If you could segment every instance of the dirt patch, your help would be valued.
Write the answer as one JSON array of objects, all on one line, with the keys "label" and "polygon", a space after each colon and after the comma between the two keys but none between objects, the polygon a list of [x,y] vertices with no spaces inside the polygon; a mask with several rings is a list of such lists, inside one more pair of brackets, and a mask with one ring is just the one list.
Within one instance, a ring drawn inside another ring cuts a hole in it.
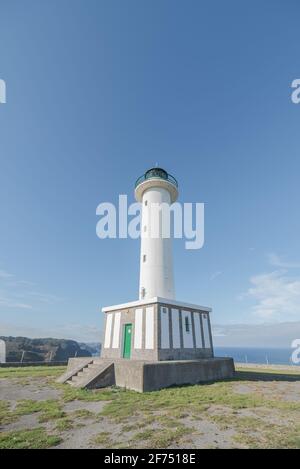
[{"label": "dirt patch", "polygon": [[171,448],[178,449],[183,448],[190,449],[203,448],[207,449],[210,448],[227,449],[233,447],[232,437],[235,435],[235,431],[232,429],[221,430],[218,425],[205,418],[196,421],[188,419],[184,419],[182,423],[189,427],[193,428],[193,432],[182,439],[181,444]]},{"label": "dirt patch", "polygon": [[13,431],[28,429],[32,429],[36,427],[39,427],[40,425],[38,421],[38,416],[40,416],[36,413],[37,414],[24,415],[19,417],[15,422],[5,425],[1,427],[1,431],[6,431],[4,432]]},{"label": "dirt patch", "polygon": [[17,401],[22,400],[32,400],[39,401],[44,400],[59,399],[61,395],[60,391],[47,385],[47,379],[40,378],[38,381],[33,381],[25,386],[20,380],[16,379],[1,379],[0,394],[0,400],[4,400],[10,402],[13,408]]},{"label": "dirt patch", "polygon": [[96,402],[89,402],[76,400],[68,403],[64,405],[63,410],[68,413],[69,412],[73,412],[79,410],[86,410],[93,413],[97,414],[101,412],[106,404],[106,401]]},{"label": "dirt patch", "polygon": [[103,445],[95,443],[95,438],[100,434],[104,432],[109,433],[107,434],[112,435],[108,437],[109,443],[110,441],[109,447],[119,443],[124,440],[121,434],[121,425],[117,425],[112,423],[105,419],[97,422],[89,420],[86,420],[84,425],[67,432],[63,436],[63,442],[55,448],[66,449],[71,449],[96,448],[107,447],[105,444]]},{"label": "dirt patch", "polygon": [[273,400],[279,399],[288,402],[300,402],[300,381],[290,382],[270,381],[272,382],[249,382],[246,384],[236,384],[233,389],[235,393],[242,394],[250,394],[254,393],[259,395],[266,399]]}]

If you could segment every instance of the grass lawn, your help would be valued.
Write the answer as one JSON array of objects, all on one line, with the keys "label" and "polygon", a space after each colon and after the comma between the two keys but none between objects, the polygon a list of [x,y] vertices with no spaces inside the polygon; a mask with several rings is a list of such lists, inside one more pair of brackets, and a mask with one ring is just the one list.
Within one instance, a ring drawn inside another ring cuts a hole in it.
[{"label": "grass lawn", "polygon": [[33,366],[29,367],[10,367],[0,368],[0,378],[11,378],[34,377],[32,378],[39,377],[57,377],[61,374],[66,370],[65,366]]},{"label": "grass lawn", "polygon": [[64,448],[73,447],[144,448],[300,448],[300,373],[275,369],[238,369],[235,379],[211,384],[177,387],[142,394],[117,388],[108,388],[96,391],[81,390],[55,383],[55,378],[64,372],[65,367],[26,367],[22,368],[0,368],[0,448],[47,448],[56,446]]}]

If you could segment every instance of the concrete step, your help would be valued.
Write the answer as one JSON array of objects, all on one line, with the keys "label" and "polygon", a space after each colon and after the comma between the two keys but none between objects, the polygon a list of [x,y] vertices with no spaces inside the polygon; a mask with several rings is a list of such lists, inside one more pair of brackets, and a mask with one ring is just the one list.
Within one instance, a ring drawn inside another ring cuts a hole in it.
[{"label": "concrete step", "polygon": [[75,375],[71,377],[71,380],[73,384],[76,383],[80,382],[82,378],[81,376]]},{"label": "concrete step", "polygon": [[93,388],[110,386],[115,384],[114,367],[114,363],[111,361],[105,361],[103,362],[99,362],[95,365],[78,372],[77,374],[72,376],[71,380],[73,386],[80,388]]},{"label": "concrete step", "polygon": [[91,370],[92,369],[98,369],[99,365],[99,363],[90,363],[89,365],[88,363],[87,369]]},{"label": "concrete step", "polygon": [[68,370],[55,381],[58,383],[65,383],[72,378],[72,376],[77,374],[80,370],[81,371],[91,363],[93,363],[93,359],[92,357],[88,357],[85,359],[80,359],[80,363],[78,366],[71,368],[68,367]]},{"label": "concrete step", "polygon": [[72,386],[74,386],[75,383],[72,381],[72,378],[70,379],[67,381],[66,380],[66,384],[68,384]]}]

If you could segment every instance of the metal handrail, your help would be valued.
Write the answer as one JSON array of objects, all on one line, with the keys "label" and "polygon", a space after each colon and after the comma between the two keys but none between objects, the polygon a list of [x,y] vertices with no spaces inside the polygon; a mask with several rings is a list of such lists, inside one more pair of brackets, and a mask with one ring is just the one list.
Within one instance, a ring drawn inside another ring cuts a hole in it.
[{"label": "metal handrail", "polygon": [[157,175],[155,176],[150,176],[146,177],[147,173],[145,173],[136,180],[135,184],[135,188],[140,184],[145,181],[147,180],[154,179],[166,180],[171,183],[177,187],[178,187],[178,183],[176,179],[171,175],[167,173],[166,172],[166,177],[162,177]]}]

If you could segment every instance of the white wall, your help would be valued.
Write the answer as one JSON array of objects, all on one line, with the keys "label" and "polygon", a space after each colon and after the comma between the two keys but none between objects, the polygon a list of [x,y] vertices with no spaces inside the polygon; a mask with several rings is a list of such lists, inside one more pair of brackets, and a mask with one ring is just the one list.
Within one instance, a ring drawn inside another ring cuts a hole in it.
[{"label": "white wall", "polygon": [[[209,316],[205,313],[186,311],[188,310],[181,310],[181,320],[183,343],[183,348],[207,348],[211,348],[212,346],[210,338],[209,321]],[[174,350],[175,349],[181,348],[180,337],[180,319],[179,310],[172,307],[170,313],[169,312],[168,308],[160,307],[161,338],[161,348],[166,349],[170,348],[169,321],[169,313],[171,316],[171,335]],[[201,316],[202,318],[204,342],[203,342],[201,322]],[[188,331],[186,328],[186,319],[188,322]],[[195,334],[195,345],[194,343],[193,331]]]},{"label": "white wall", "polygon": [[195,335],[196,344],[196,348],[203,348],[202,334],[201,331],[201,322],[200,313],[196,312],[194,312],[193,315],[194,319]]},{"label": "white wall", "polygon": [[154,349],[154,308],[152,307],[147,307],[146,310],[145,339],[145,348],[148,349]]},{"label": "white wall", "polygon": [[118,312],[114,314],[114,322],[113,335],[112,348],[119,348],[120,340],[120,326],[121,314],[122,313]]},{"label": "white wall", "polygon": [[171,309],[172,325],[172,332],[173,348],[179,348],[181,347],[180,340],[180,329],[179,314],[179,310],[174,308]]},{"label": "white wall", "polygon": [[[209,326],[209,316],[205,313],[194,312],[183,310],[181,312],[181,319],[183,342],[183,348],[194,348],[193,329],[194,324],[195,342],[195,348],[212,348]],[[134,329],[134,348],[138,350],[143,348],[148,349],[154,349],[154,339],[155,335],[154,326],[154,306],[148,306],[144,312],[142,307],[135,310]],[[170,321],[169,316],[171,313],[171,333],[173,348],[177,349],[181,348],[180,329],[180,320],[179,309],[175,308],[168,308],[160,306],[159,311],[160,317],[161,349],[170,349]],[[114,313],[106,313],[106,322],[104,342],[104,348],[120,348],[121,332],[121,311]],[[186,330],[186,318],[187,318],[189,326],[189,331]],[[201,317],[202,321],[204,344],[203,342],[201,326]],[[1,361],[1,340],[0,342],[0,363]],[[143,330],[145,335],[144,343],[143,340]]]},{"label": "white wall", "polygon": [[170,347],[169,332],[169,312],[168,308],[162,307],[160,307],[161,331],[161,348],[163,349],[167,349]]},{"label": "white wall", "polygon": [[106,319],[105,337],[104,342],[104,348],[110,348],[111,342],[112,323],[113,315],[112,313],[105,313],[107,314]]},{"label": "white wall", "polygon": [[[157,187],[152,187],[144,192],[142,199],[141,245],[140,260],[140,285],[139,298],[144,299],[156,297],[161,297],[170,299],[174,299],[175,295],[174,289],[173,270],[172,243],[172,237],[166,238],[162,238],[162,227],[160,222],[157,233],[157,237],[153,236],[155,218],[153,219],[148,215],[151,204],[160,204],[165,203],[171,205],[171,200],[170,193],[165,188]],[[145,296],[141,296],[144,288]],[[146,256],[146,260],[144,262],[144,256]],[[146,231],[143,230],[146,226]]]},{"label": "white wall", "polygon": [[204,347],[207,348],[211,348],[211,343],[210,339],[209,326],[208,315],[206,314],[202,314],[203,331],[204,335]]},{"label": "white wall", "polygon": [[6,344],[4,340],[0,340],[0,363],[6,363]]},{"label": "white wall", "polygon": [[139,308],[135,310],[135,314],[134,333],[134,348],[137,349],[141,349],[142,347],[142,343],[143,323],[143,308]]}]

